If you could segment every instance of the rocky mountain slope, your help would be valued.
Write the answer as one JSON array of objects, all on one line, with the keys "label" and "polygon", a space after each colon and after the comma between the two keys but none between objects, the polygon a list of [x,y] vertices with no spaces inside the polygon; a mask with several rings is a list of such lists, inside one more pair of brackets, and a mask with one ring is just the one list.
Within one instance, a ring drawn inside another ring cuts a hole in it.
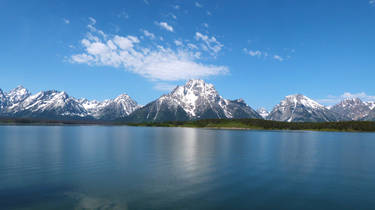
[{"label": "rocky mountain slope", "polygon": [[156,122],[165,121],[179,121],[199,119],[247,118],[256,118],[260,119],[261,117],[258,113],[246,104],[242,99],[234,100],[228,100],[220,96],[212,84],[206,83],[202,80],[190,80],[183,86],[178,86],[170,93],[162,96],[156,100],[133,112],[128,118],[128,120],[137,122],[144,121]]},{"label": "rocky mountain slope", "polygon": [[270,114],[269,111],[268,112],[265,108],[261,107],[262,108],[257,109],[258,114],[261,116],[262,116],[263,119],[267,119],[268,115]]},{"label": "rocky mountain slope", "polygon": [[358,98],[348,98],[333,106],[330,110],[334,112],[351,120],[360,120],[364,118],[368,115],[371,110],[371,105],[369,104],[364,103],[363,101]]},{"label": "rocky mountain slope", "polygon": [[20,86],[6,93],[0,89],[0,117],[21,118],[33,118],[59,120],[99,120],[110,121],[143,122],[182,121],[202,119],[220,119],[243,118],[252,118],[291,122],[322,122],[333,121],[366,120],[375,121],[375,102],[364,102],[357,98],[352,98],[346,99],[333,106],[328,108],[305,96],[300,94],[286,96],[270,113],[264,107],[255,111],[241,99],[235,100],[229,100],[221,97],[212,84],[206,83],[202,80],[190,80],[184,85],[178,86],[171,92],[162,96],[142,107],[128,95],[122,94],[113,99],[101,101],[83,99],[77,99],[68,95],[66,92],[53,90],[46,91],[42,91],[33,95],[25,88]]},{"label": "rocky mountain slope", "polygon": [[281,121],[292,122],[321,122],[336,121],[344,119],[317,102],[305,96],[300,94],[295,94],[297,95],[292,95],[286,96],[284,100],[283,100],[277,105],[274,108],[270,113],[267,118],[269,120]]},{"label": "rocky mountain slope", "polygon": [[86,99],[79,99],[79,100],[69,96],[66,92],[56,91],[57,90],[42,91],[32,96],[29,91],[23,87],[20,86],[6,93],[0,90],[0,115],[5,117],[28,118],[33,118],[59,120],[74,120],[78,119],[85,120],[83,119],[98,120],[109,120],[120,119],[125,117],[138,108],[137,103],[127,95],[123,94],[112,100],[106,100],[102,102],[93,101],[89,101]]}]

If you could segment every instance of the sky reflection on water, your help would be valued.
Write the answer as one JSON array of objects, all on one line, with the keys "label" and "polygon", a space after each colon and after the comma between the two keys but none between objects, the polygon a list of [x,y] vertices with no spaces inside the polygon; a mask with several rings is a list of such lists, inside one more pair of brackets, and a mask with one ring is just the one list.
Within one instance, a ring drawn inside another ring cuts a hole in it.
[{"label": "sky reflection on water", "polygon": [[0,126],[0,203],[2,207],[16,209],[28,208],[35,209],[46,208],[65,209],[69,208],[150,209],[226,209],[230,208],[243,209],[253,208],[262,209],[286,208],[291,209],[370,209],[375,206],[375,201],[371,198],[375,193],[375,170],[373,166],[375,158],[375,135],[371,133],[342,133],[320,132],[238,131],[183,128],[164,128],[85,126]]}]

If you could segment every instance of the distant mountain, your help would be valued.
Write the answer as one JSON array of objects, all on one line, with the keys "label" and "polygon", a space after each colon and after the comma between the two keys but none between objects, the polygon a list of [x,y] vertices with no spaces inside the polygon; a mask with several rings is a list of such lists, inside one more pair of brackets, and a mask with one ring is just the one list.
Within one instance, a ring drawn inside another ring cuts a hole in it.
[{"label": "distant mountain", "polygon": [[178,86],[170,93],[162,96],[156,100],[139,109],[134,111],[127,119],[130,121],[140,122],[145,121],[153,122],[168,121],[181,121],[199,119],[212,119],[235,118],[256,118],[260,119],[261,117],[258,113],[246,104],[242,99],[234,100],[228,100],[220,96],[212,84],[206,83],[202,80],[190,80],[183,86]]},{"label": "distant mountain", "polygon": [[12,104],[8,107],[7,112],[13,116],[25,118],[30,118],[53,119],[78,119],[88,117],[87,112],[81,104],[75,99],[71,97],[66,93],[53,90],[48,91],[43,91],[36,94],[28,97],[18,103]]},{"label": "distant mountain", "polygon": [[375,109],[375,101],[367,101],[369,102],[364,102],[371,110]]},{"label": "distant mountain", "polygon": [[9,103],[13,105],[13,104],[17,104],[17,103],[21,102],[31,95],[31,94],[27,89],[22,86],[19,86],[17,87],[6,94],[6,96],[8,100]]},{"label": "distant mountain", "polygon": [[99,102],[95,100],[91,101],[89,101],[86,99],[80,99],[80,102],[82,105],[87,111],[89,115],[97,119],[106,120],[112,120],[121,119],[126,117],[135,110],[139,108],[138,104],[131,97],[126,94],[122,94],[120,95],[114,99],[108,100],[102,101],[104,102]]},{"label": "distant mountain", "polygon": [[369,121],[375,121],[375,109],[373,109],[368,113],[369,114],[362,119],[362,120]]},{"label": "distant mountain", "polygon": [[344,118],[340,116],[313,100],[305,96],[300,94],[295,94],[297,95],[292,95],[286,96],[284,100],[283,100],[277,105],[274,108],[270,113],[267,118],[269,120],[281,121],[292,122],[321,122],[336,121],[344,119]]},{"label": "distant mountain", "polygon": [[367,102],[363,102],[371,109],[369,112],[367,116],[366,116],[361,120],[371,121],[375,121],[375,102],[371,101]]},{"label": "distant mountain", "polygon": [[360,120],[364,118],[368,115],[371,110],[371,108],[370,110],[371,104],[369,104],[365,103],[358,98],[348,98],[333,106],[330,110],[334,112],[351,120]]},{"label": "distant mountain", "polygon": [[70,97],[67,93],[53,90],[46,91],[42,91],[32,96],[29,91],[23,87],[20,86],[6,93],[0,90],[0,115],[5,117],[26,118],[32,118],[58,120],[108,120],[122,119],[126,117],[138,107],[137,103],[127,95],[123,94],[112,100],[106,100],[102,102],[94,101],[89,101],[86,99],[80,99],[78,100],[73,97]]},{"label": "distant mountain", "polygon": [[7,106],[8,102],[7,98],[3,91],[0,89],[0,114],[4,113],[6,110],[5,110]]},{"label": "distant mountain", "polygon": [[256,111],[246,104],[243,99],[232,100],[224,99],[216,90],[212,84],[206,83],[202,80],[189,80],[184,86],[178,86],[168,94],[166,94],[142,107],[127,94],[122,94],[115,98],[102,101],[79,99],[69,96],[66,92],[53,90],[43,91],[33,95],[25,88],[20,86],[6,93],[0,89],[0,117],[13,118],[30,118],[54,120],[89,120],[137,122],[148,122],[183,121],[203,119],[213,119],[252,118],[291,122],[316,122],[362,120],[375,121],[375,102],[364,102],[357,98],[346,99],[335,105],[328,108],[305,96],[300,94],[287,96],[269,112],[265,109],[261,108]]},{"label": "distant mountain", "polygon": [[261,116],[262,116],[263,119],[267,119],[267,116],[270,114],[269,111],[268,112],[265,108],[261,107],[262,108],[257,109],[257,113]]}]

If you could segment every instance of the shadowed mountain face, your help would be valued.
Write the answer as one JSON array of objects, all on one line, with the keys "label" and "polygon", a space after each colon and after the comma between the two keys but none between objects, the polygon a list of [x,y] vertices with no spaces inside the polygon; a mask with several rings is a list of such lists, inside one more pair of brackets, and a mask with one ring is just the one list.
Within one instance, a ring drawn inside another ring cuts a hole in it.
[{"label": "shadowed mountain face", "polygon": [[336,121],[343,120],[344,118],[331,111],[322,105],[311,99],[307,97],[300,94],[292,95],[286,96],[284,100],[283,100],[277,105],[276,105],[267,118],[269,120],[281,121],[292,122],[321,122]]},{"label": "shadowed mountain face", "polygon": [[342,101],[334,106],[330,109],[331,111],[335,112],[341,116],[343,116],[351,120],[360,120],[364,118],[369,114],[371,110],[369,104],[367,104],[363,102],[358,98],[349,98]]},{"label": "shadowed mountain face", "polygon": [[261,107],[262,108],[257,109],[258,114],[264,118],[262,119],[267,119],[268,115],[270,114],[269,111],[268,112],[265,108]]},{"label": "shadowed mountain face", "polygon": [[137,103],[127,95],[123,94],[112,100],[106,100],[102,102],[94,101],[89,101],[86,99],[80,99],[78,100],[73,97],[70,97],[67,93],[53,90],[47,91],[42,91],[32,96],[30,92],[21,86],[20,86],[7,93],[3,93],[0,89],[0,111],[1,115],[6,117],[27,118],[47,119],[54,120],[83,120],[87,119],[92,120],[112,120],[125,117],[127,116],[138,107]]},{"label": "shadowed mountain face", "polygon": [[220,96],[212,84],[206,83],[202,80],[190,80],[183,86],[177,86],[171,93],[162,96],[156,100],[133,112],[128,118],[129,121],[134,121],[138,122],[143,121],[155,122],[166,121],[178,121],[200,119],[212,119],[235,118],[256,118],[260,119],[261,117],[258,113],[246,104],[242,99],[234,100],[227,100]]},{"label": "shadowed mountain face", "polygon": [[375,108],[371,110],[366,117],[363,118],[363,120],[370,121],[375,121]]},{"label": "shadowed mountain face", "polygon": [[346,99],[339,103],[329,109],[313,100],[300,94],[286,96],[270,113],[263,108],[256,111],[246,104],[242,99],[232,100],[224,99],[216,90],[212,84],[206,83],[202,80],[189,80],[185,85],[176,87],[173,91],[168,94],[164,95],[144,106],[140,107],[131,97],[126,94],[122,94],[113,99],[101,101],[83,99],[77,99],[66,94],[68,93],[54,90],[42,91],[33,95],[26,89],[20,86],[6,93],[0,89],[0,117],[21,118],[30,118],[54,120],[93,120],[112,121],[147,122],[184,121],[202,119],[230,119],[249,118],[291,122],[324,122],[333,121],[366,120],[375,121],[375,102],[363,102],[359,99]]},{"label": "shadowed mountain face", "polygon": [[3,91],[0,89],[0,114],[4,112],[5,112],[5,108],[7,107],[7,102],[8,102],[6,97]]}]

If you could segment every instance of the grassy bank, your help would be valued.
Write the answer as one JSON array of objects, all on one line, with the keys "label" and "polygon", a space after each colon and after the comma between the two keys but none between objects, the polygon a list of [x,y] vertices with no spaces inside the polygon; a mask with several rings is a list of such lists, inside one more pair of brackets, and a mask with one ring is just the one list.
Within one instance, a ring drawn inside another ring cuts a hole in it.
[{"label": "grassy bank", "polygon": [[348,132],[352,131],[359,132],[375,132],[375,122],[354,121],[340,122],[320,122],[312,123],[307,122],[295,123],[272,121],[267,120],[251,119],[206,119],[202,120],[183,122],[174,122],[152,123],[129,123],[126,125],[137,126],[144,126],[167,127],[185,127],[206,128],[229,129],[237,129],[272,130],[304,130],[327,131],[344,131]]},{"label": "grassy bank", "polygon": [[265,130],[303,130],[326,131],[364,132],[375,132],[375,122],[357,121],[335,122],[303,122],[299,123],[291,122],[284,122],[254,119],[209,119],[181,122],[163,122],[141,123],[116,122],[90,121],[82,121],[72,120],[68,121],[50,120],[26,119],[0,119],[0,125],[73,125],[121,125],[136,126],[159,127],[183,127],[202,128],[225,129],[242,129]]}]

